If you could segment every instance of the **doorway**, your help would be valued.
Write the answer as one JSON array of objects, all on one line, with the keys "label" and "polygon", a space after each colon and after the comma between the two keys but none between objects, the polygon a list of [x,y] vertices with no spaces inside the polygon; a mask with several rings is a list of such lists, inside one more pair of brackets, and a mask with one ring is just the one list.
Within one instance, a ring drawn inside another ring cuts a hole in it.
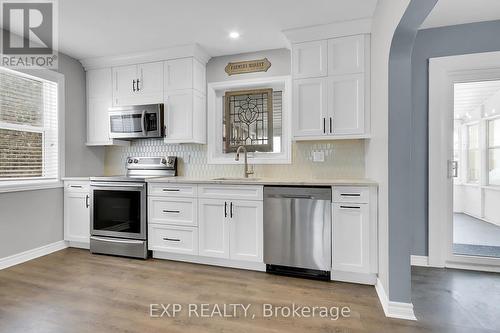
[{"label": "doorway", "polygon": [[492,52],[429,59],[429,265],[436,267],[447,267],[500,272],[500,52]]}]

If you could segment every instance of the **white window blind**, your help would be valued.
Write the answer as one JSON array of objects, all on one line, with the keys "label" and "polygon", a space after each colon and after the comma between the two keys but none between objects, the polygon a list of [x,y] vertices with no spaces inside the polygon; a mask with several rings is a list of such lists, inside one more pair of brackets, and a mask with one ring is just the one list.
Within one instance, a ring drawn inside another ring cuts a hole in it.
[{"label": "white window blind", "polygon": [[11,70],[0,68],[0,181],[31,179],[57,179],[59,174],[58,114],[57,95],[57,83],[45,80]]}]

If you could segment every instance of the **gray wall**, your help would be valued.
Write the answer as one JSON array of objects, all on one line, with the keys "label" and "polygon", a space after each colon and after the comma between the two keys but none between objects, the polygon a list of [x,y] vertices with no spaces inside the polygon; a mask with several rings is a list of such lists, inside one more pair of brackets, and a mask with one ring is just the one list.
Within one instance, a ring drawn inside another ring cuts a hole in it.
[{"label": "gray wall", "polygon": [[[210,59],[210,60],[207,64],[207,82],[217,82],[231,80],[236,80],[276,76],[290,75],[291,71],[291,59],[290,50],[286,49],[275,49],[256,52],[233,55],[216,57]],[[267,72],[261,72],[242,74],[229,76],[225,73],[224,69],[229,62],[243,61],[267,58],[271,62],[271,66]]]},{"label": "gray wall", "polygon": [[411,154],[412,140],[408,135],[412,129],[412,75],[411,56],[417,30],[436,4],[437,0],[412,0],[409,5],[395,32],[391,47],[389,61],[389,92],[388,145],[389,159],[388,164],[389,184],[389,296],[391,301],[411,303],[411,269],[410,262],[412,231],[411,221],[407,218],[407,212],[411,210],[411,198],[410,191],[412,158]]},{"label": "gray wall", "polygon": [[[63,188],[54,189],[0,193],[0,258],[8,256],[62,240],[63,236]],[[59,72],[65,75],[65,162],[66,176],[82,176],[103,174],[104,164],[104,148],[89,148],[85,146],[86,130],[85,73],[80,63],[76,60],[63,54],[59,53]]]},{"label": "gray wall", "polygon": [[412,254],[428,256],[428,58],[495,51],[500,51],[500,21],[491,21],[422,30],[418,32],[415,43],[412,58],[413,123],[412,148],[411,152],[413,161],[411,168],[411,178],[410,191],[412,195],[412,203],[410,219],[413,226],[413,247]]}]

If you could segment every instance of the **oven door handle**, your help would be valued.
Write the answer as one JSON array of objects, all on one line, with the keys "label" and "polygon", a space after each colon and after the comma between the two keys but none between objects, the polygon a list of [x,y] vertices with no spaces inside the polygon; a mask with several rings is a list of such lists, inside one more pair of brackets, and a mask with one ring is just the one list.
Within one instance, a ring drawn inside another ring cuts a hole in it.
[{"label": "oven door handle", "polygon": [[143,110],[141,116],[141,127],[143,135],[145,136],[147,135],[147,131],[145,123],[146,115],[146,110]]},{"label": "oven door handle", "polygon": [[94,187],[121,187],[140,188],[144,188],[145,184],[141,183],[120,183],[116,182],[118,183],[91,183],[91,186]]},{"label": "oven door handle", "polygon": [[122,239],[112,238],[108,238],[92,236],[91,235],[90,239],[107,242],[119,243],[130,244],[141,244],[145,242],[142,240],[136,240]]}]

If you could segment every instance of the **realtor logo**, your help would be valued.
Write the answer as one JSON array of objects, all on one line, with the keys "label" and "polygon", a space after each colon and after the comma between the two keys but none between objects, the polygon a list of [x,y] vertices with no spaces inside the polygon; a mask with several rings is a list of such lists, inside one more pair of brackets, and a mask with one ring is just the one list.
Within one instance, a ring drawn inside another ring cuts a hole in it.
[{"label": "realtor logo", "polygon": [[1,6],[1,16],[3,29],[2,34],[2,51],[1,65],[12,68],[57,68],[57,40],[56,29],[57,25],[56,8],[55,0],[22,1],[10,0],[0,0]]}]

